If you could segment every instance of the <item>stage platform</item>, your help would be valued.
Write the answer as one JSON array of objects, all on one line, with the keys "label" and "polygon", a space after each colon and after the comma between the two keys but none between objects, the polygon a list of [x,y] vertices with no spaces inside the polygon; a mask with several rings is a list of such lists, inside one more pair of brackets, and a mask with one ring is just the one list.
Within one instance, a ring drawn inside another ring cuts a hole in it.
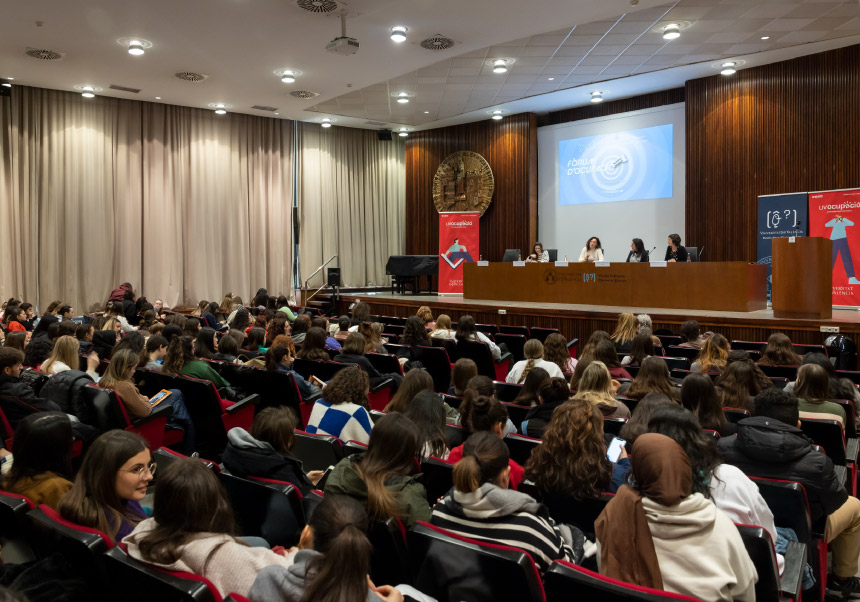
[{"label": "stage platform", "polygon": [[373,315],[408,316],[414,314],[418,307],[426,305],[437,315],[443,313],[449,315],[455,323],[462,314],[472,314],[478,323],[537,326],[558,328],[569,340],[575,337],[584,340],[594,331],[601,329],[610,332],[614,330],[618,314],[624,311],[650,314],[656,329],[666,328],[678,334],[681,323],[689,319],[696,319],[704,330],[719,332],[731,340],[764,341],[774,331],[784,332],[796,343],[820,344],[831,334],[820,332],[820,326],[839,326],[841,334],[846,334],[860,344],[860,311],[834,309],[832,320],[775,319],[770,309],[748,312],[701,311],[650,307],[623,307],[557,303],[510,302],[488,300],[464,299],[460,296],[419,295],[373,292],[342,294],[338,308],[340,314],[347,314],[349,305],[358,300],[369,303]]}]

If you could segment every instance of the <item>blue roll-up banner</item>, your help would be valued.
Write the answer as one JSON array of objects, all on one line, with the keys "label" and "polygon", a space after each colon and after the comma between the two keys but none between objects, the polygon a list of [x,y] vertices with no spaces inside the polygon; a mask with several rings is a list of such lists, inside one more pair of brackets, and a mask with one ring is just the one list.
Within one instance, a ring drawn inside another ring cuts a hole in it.
[{"label": "blue roll-up banner", "polygon": [[772,239],[795,236],[806,236],[808,231],[808,192],[758,196],[757,244],[757,263],[767,265],[767,297],[771,300],[772,256]]}]

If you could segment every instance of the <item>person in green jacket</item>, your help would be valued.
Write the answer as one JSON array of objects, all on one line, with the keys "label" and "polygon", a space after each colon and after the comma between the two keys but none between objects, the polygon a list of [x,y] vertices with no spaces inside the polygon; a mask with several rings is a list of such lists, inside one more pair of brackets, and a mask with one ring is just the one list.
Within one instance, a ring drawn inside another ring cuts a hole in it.
[{"label": "person in green jacket", "polygon": [[168,347],[162,366],[162,372],[178,374],[212,382],[219,389],[230,387],[230,384],[207,363],[194,357],[193,352],[193,337],[185,335],[173,338]]},{"label": "person in green jacket", "polygon": [[371,520],[383,521],[393,517],[400,518],[409,528],[419,521],[429,521],[432,513],[423,484],[419,482],[420,474],[416,474],[416,460],[420,445],[420,434],[417,426],[401,413],[394,412],[385,415],[375,422],[366,453],[350,456],[340,461],[331,473],[325,485],[325,494],[345,494],[366,505]]}]

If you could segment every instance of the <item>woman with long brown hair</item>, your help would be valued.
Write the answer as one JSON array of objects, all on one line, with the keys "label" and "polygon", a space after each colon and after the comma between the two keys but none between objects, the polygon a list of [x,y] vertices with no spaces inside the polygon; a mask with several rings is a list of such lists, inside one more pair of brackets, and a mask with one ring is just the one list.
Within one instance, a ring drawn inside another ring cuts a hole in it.
[{"label": "woman with long brown hair", "polygon": [[845,409],[838,404],[830,401],[830,378],[825,369],[817,364],[805,364],[799,368],[794,392],[798,400],[798,407],[802,417],[817,414],[829,414],[837,416],[844,427],[846,420]]},{"label": "woman with long brown hair", "polygon": [[511,403],[521,406],[533,407],[539,404],[539,391],[544,381],[550,378],[549,374],[544,368],[537,367],[530,370],[523,383],[518,394]]},{"label": "woman with long brown hair", "polygon": [[384,521],[393,517],[401,519],[410,527],[420,520],[429,521],[431,511],[427,501],[425,488],[414,474],[416,467],[416,458],[420,450],[421,436],[417,426],[409,419],[400,413],[394,412],[379,418],[375,424],[369,440],[367,451],[362,455],[354,455],[340,461],[330,475],[325,486],[325,493],[349,495],[365,505],[372,520]]},{"label": "woman with long brown hair", "polygon": [[[525,416],[520,426],[522,433],[529,437],[541,438],[556,409],[570,399],[571,393],[567,382],[561,378],[550,379],[547,375],[539,384],[535,394],[536,402]],[[530,376],[536,373],[533,371]]]},{"label": "woman with long brown hair", "polygon": [[757,363],[760,365],[767,365],[771,366],[782,365],[792,365],[797,366],[802,363],[802,359],[794,350],[791,340],[784,333],[778,332],[770,335],[768,339],[766,348],[761,358]]},{"label": "woman with long brown hair", "polygon": [[463,396],[470,380],[478,375],[478,371],[476,363],[471,358],[459,358],[454,364],[452,371],[452,380],[451,385],[448,391],[448,395]]},{"label": "woman with long brown hair", "polygon": [[702,373],[692,373],[684,378],[681,389],[681,404],[697,417],[703,429],[718,431],[721,437],[733,435],[738,431],[736,425],[727,421],[716,389],[710,376]]},{"label": "woman with long brown hair", "polygon": [[153,516],[140,522],[125,540],[130,557],[173,571],[188,572],[203,576],[211,582],[223,597],[233,593],[247,595],[260,571],[269,566],[278,565],[287,568],[294,560],[265,547],[251,547],[235,538],[236,531],[233,510],[224,490],[214,473],[197,459],[181,459],[171,463],[159,477],[154,500]]},{"label": "woman with long brown hair", "polygon": [[755,366],[744,362],[732,362],[717,379],[715,384],[721,400],[722,407],[742,408],[752,410],[754,398],[763,388],[755,372]]},{"label": "woman with long brown hair", "polygon": [[98,437],[86,454],[71,489],[60,501],[58,510],[60,515],[71,522],[100,530],[114,541],[118,541],[132,532],[133,528],[147,516],[139,503],[146,495],[148,484],[152,481],[155,468],[151,458],[148,441],[129,431],[112,430]]},{"label": "woman with long brown hair", "polygon": [[563,374],[573,373],[577,362],[576,358],[571,358],[567,346],[567,342],[561,333],[551,333],[545,340],[543,344],[543,359],[548,362],[556,364]]},{"label": "woman with long brown hair", "polygon": [[311,327],[307,332],[301,348],[298,352],[297,358],[308,360],[318,360],[327,361],[331,358],[326,350],[326,332],[321,328],[315,327]]},{"label": "woman with long brown hair", "polygon": [[434,385],[433,379],[427,371],[422,369],[413,369],[407,372],[397,392],[391,399],[384,409],[385,413],[394,412],[405,413],[408,406],[417,394],[423,391],[434,391]]},{"label": "woman with long brown hair", "polygon": [[461,536],[519,548],[529,553],[540,571],[546,571],[554,560],[573,561],[573,551],[559,528],[550,517],[546,508],[526,494],[508,490],[510,478],[509,452],[505,444],[491,433],[485,431],[472,434],[464,445],[464,455],[453,468],[454,487],[434,508],[431,523]]},{"label": "woman with long brown hair", "polygon": [[638,320],[634,314],[629,312],[624,312],[619,315],[616,328],[610,338],[615,345],[617,350],[621,350],[625,351],[629,349],[632,342],[639,329],[639,324]]},{"label": "woman with long brown hair", "polygon": [[597,408],[585,400],[575,399],[558,406],[544,432],[542,445],[536,447],[525,467],[526,477],[534,482],[543,497],[583,500],[597,497],[604,492],[615,492],[623,481],[623,477],[629,469],[629,461],[624,451],[618,462],[618,470],[606,457],[606,444],[603,425],[603,416]]},{"label": "woman with long brown hair", "polygon": [[640,399],[649,393],[660,393],[674,400],[678,401],[679,393],[670,378],[670,374],[666,362],[660,357],[653,356],[644,360],[639,372],[633,382],[622,386],[617,392],[622,395],[633,398]]},{"label": "woman with long brown hair", "polygon": [[609,341],[600,341],[595,346],[593,356],[595,360],[603,362],[613,378],[618,379],[631,379],[632,377],[621,365],[615,346]]},{"label": "woman with long brown hair", "polygon": [[728,356],[731,350],[727,339],[719,334],[713,333],[705,342],[700,351],[698,356],[692,366],[692,371],[709,372],[721,372],[725,369]]}]

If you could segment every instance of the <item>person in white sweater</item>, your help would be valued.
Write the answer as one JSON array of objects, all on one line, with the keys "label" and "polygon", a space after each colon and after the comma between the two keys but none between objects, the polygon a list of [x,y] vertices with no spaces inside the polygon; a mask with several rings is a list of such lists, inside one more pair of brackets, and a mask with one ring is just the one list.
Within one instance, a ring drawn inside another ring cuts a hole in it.
[{"label": "person in white sweater", "polygon": [[492,356],[495,361],[500,360],[502,353],[500,348],[489,338],[475,328],[475,319],[470,315],[464,315],[459,319],[458,328],[456,335],[456,340],[478,341],[488,345]]},{"label": "person in white sweater", "polygon": [[635,486],[623,485],[594,523],[599,547],[599,567],[602,574],[625,582],[711,601],[754,601],[757,572],[731,519],[702,494],[693,492],[693,472],[689,458],[677,443],[664,435],[648,432],[636,439],[631,463]]},{"label": "person in white sweater", "polygon": [[288,568],[293,564],[295,552],[284,555],[265,547],[250,547],[233,536],[235,525],[231,505],[213,472],[197,459],[183,459],[171,464],[159,477],[155,496],[153,517],[140,522],[123,541],[128,547],[128,554],[137,560],[170,570],[194,573],[208,578],[223,597],[232,592],[247,596],[260,571],[272,565]]},{"label": "person in white sweater", "polygon": [[591,237],[583,248],[579,257],[579,262],[595,262],[604,260],[603,250],[600,241],[598,237]]},{"label": "person in white sweater", "polygon": [[[58,338],[55,343],[51,354],[47,360],[41,365],[41,370],[44,374],[53,375],[62,372],[74,369],[79,370],[79,353],[80,345],[76,337],[65,335]],[[96,371],[99,365],[99,358],[96,352],[92,351],[87,358],[87,369],[86,373],[92,378],[94,382],[98,382],[100,378]]]},{"label": "person in white sweater", "polygon": [[523,348],[525,359],[516,363],[506,377],[506,382],[511,383],[523,383],[531,370],[535,368],[543,368],[553,378],[564,378],[564,374],[558,365],[543,359],[543,345],[538,339],[529,339],[525,344]]}]

